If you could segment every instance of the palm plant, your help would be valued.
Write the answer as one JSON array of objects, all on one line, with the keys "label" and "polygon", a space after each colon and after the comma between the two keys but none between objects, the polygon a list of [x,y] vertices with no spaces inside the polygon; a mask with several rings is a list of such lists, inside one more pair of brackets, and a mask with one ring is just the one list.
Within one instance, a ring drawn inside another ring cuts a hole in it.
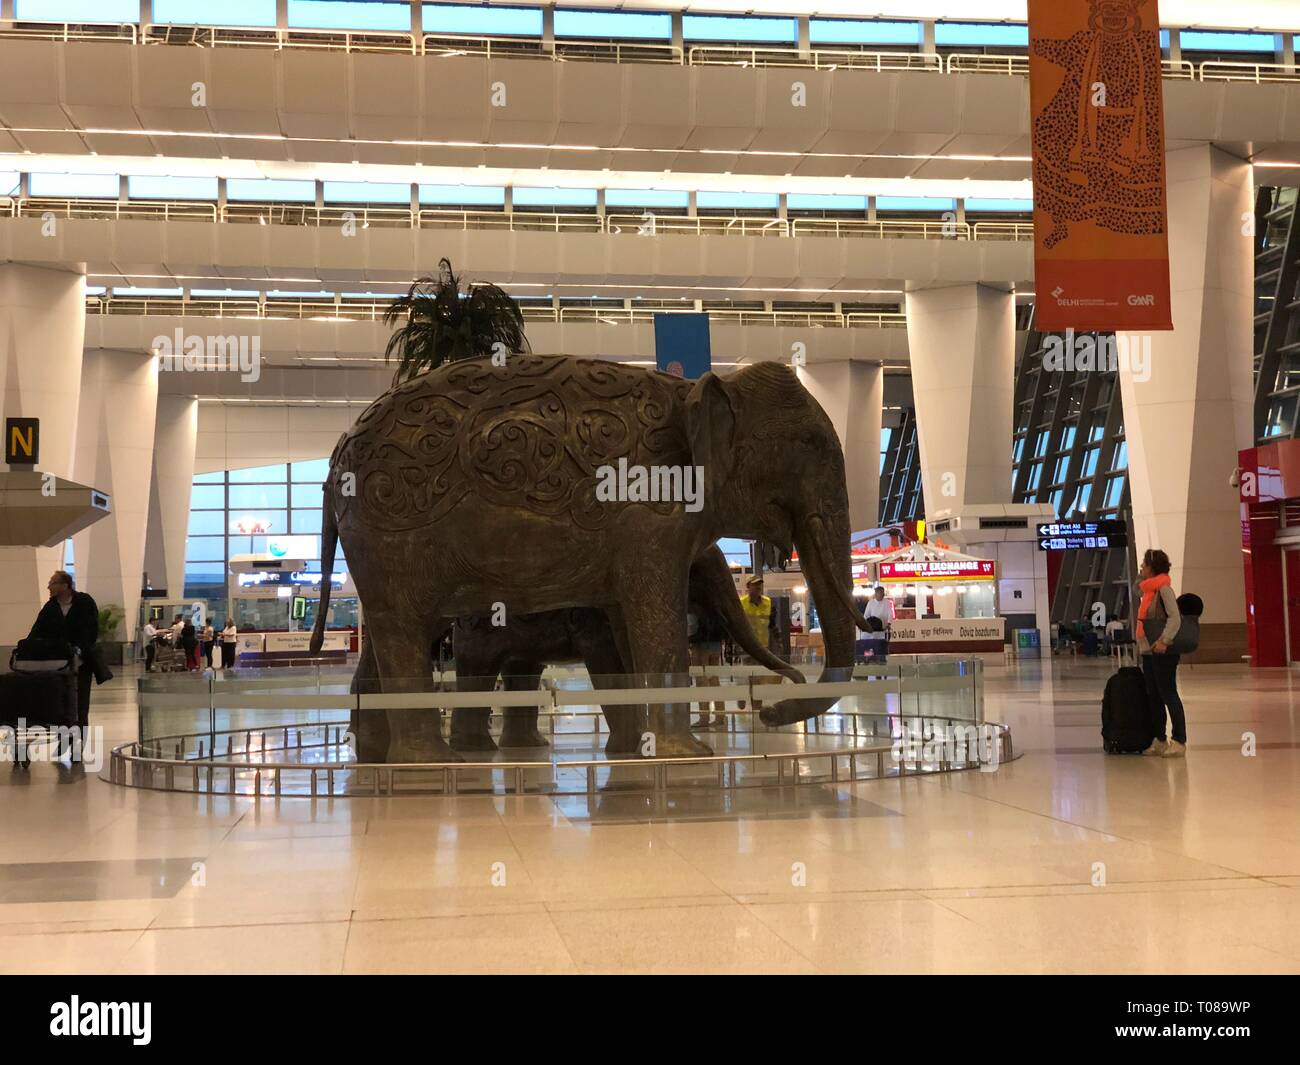
[{"label": "palm plant", "polygon": [[98,618],[97,633],[99,642],[109,642],[116,636],[118,627],[125,616],[123,609],[115,604],[110,604],[98,609]]},{"label": "palm plant", "polygon": [[397,328],[386,345],[385,360],[390,361],[396,356],[399,361],[393,384],[398,384],[451,361],[491,355],[499,351],[518,353],[529,351],[519,303],[494,284],[469,284],[462,293],[461,284],[448,259],[442,258],[437,277],[423,277],[414,282],[406,295],[396,298],[385,311],[384,323]]}]

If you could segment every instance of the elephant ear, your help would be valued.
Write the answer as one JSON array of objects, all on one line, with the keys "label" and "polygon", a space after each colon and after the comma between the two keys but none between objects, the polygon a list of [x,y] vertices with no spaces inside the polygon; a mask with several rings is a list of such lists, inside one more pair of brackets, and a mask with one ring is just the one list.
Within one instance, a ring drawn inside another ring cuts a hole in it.
[{"label": "elephant ear", "polygon": [[712,373],[706,373],[692,388],[686,404],[686,425],[693,465],[703,467],[706,504],[719,498],[732,473],[736,440],[737,418],[732,398],[720,378]]}]

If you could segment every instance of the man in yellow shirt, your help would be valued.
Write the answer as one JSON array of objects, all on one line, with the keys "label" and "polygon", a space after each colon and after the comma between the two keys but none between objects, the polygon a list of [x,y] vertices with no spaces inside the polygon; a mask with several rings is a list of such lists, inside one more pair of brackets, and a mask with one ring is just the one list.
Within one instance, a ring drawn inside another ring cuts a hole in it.
[{"label": "man in yellow shirt", "polygon": [[[749,578],[746,584],[748,594],[741,601],[741,606],[757,640],[774,652],[779,652],[779,632],[774,605],[770,597],[764,596],[764,581],[761,574],[755,574]],[[781,677],[766,674],[753,677],[753,684],[780,684]],[[762,702],[755,699],[755,711],[761,709]],[[749,664],[758,664],[748,657],[744,660]]]},{"label": "man in yellow shirt", "polygon": [[764,579],[760,573],[748,578],[747,585],[748,594],[741,601],[742,609],[753,630],[756,639],[767,646],[770,650],[776,651],[777,631],[776,617],[771,599],[764,595]]}]

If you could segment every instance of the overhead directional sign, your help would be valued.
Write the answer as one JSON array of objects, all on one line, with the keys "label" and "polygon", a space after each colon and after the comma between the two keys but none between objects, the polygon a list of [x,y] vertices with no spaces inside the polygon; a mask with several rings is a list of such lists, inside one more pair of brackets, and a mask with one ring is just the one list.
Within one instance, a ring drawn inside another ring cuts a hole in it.
[{"label": "overhead directional sign", "polygon": [[1039,549],[1045,551],[1088,550],[1107,550],[1111,548],[1127,546],[1127,531],[1125,522],[1115,520],[1103,520],[1092,522],[1073,522],[1045,523],[1037,525],[1038,543]]}]

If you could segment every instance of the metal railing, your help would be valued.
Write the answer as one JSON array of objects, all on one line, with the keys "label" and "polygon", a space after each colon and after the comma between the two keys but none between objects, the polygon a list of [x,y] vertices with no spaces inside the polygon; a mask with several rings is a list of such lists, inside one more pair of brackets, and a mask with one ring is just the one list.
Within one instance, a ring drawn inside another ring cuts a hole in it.
[{"label": "metal railing", "polygon": [[201,201],[101,200],[66,198],[15,198],[10,201],[9,212],[12,217],[40,217],[48,213],[58,217],[87,220],[199,221],[216,222],[218,218],[217,204]]},{"label": "metal railing", "polygon": [[[548,669],[540,688],[524,691],[460,691],[452,674],[442,673],[399,694],[349,693],[350,674],[325,668],[237,679],[145,678],[138,682],[139,736],[112,750],[109,779],[122,785],[194,792],[319,796],[473,791],[595,795],[599,789],[734,788],[832,783],[974,768],[992,768],[1015,757],[1008,728],[983,718],[982,663],[977,659],[913,660],[854,668],[840,681],[771,685],[764,670],[724,667],[691,670],[693,677],[651,675],[623,678],[613,687],[588,688],[578,671]],[[549,749],[528,760],[501,754],[479,761],[380,763],[354,761],[348,722],[370,713],[442,710],[437,722],[446,735],[446,710],[533,707],[552,740]],[[608,709],[616,707],[625,728],[645,729],[647,710],[740,700],[747,709],[726,710],[719,740],[728,750],[684,758],[598,756]],[[758,722],[757,702],[795,696],[835,700],[827,714],[792,727],[771,730]]]},{"label": "metal railing", "polygon": [[275,202],[228,202],[220,206],[206,201],[168,201],[14,197],[0,204],[0,215],[35,218],[45,214],[81,220],[180,220],[317,227],[353,225],[359,228],[418,228],[458,231],[499,230],[518,232],[578,233],[632,236],[691,235],[766,237],[794,236],[1025,241],[1033,239],[1032,223],[1019,221],[982,221],[973,223],[936,219],[797,218],[792,220],[771,217],[655,215],[531,212],[478,211],[423,208],[413,213],[410,208],[388,205],[340,204],[322,205]]},{"label": "metal railing", "polygon": [[[381,321],[390,303],[386,301],[292,298],[157,296],[91,296],[86,297],[87,315],[178,317],[245,318],[267,320],[339,321]],[[708,311],[714,323],[741,326],[850,328],[906,328],[906,316],[902,313],[876,312],[853,312],[838,314],[832,311],[762,310],[719,308]],[[657,314],[691,312],[665,308],[609,308],[582,306],[524,305],[521,310],[526,321],[568,324],[651,325]]]},{"label": "metal railing", "polygon": [[310,204],[227,202],[220,209],[220,221],[247,224],[269,224],[315,226],[342,226],[350,224],[362,229],[373,227],[411,229],[414,216],[410,208],[384,205],[362,205],[333,204],[318,207]]},{"label": "metal railing", "polygon": [[811,49],[803,54],[797,49],[773,47],[749,47],[737,45],[701,45],[690,48],[687,54],[688,66],[736,66],[748,68],[791,67],[833,71],[839,69],[882,71],[916,70],[943,73],[944,58],[937,54],[898,51],[888,52],[872,52],[849,50]]},{"label": "metal railing", "polygon": [[1300,81],[1300,70],[1280,64],[1272,63],[1255,63],[1212,60],[1201,63],[1199,69],[1199,81],[1239,81],[1259,83]]},{"label": "metal railing", "polygon": [[638,235],[688,234],[693,235],[731,235],[764,237],[789,235],[788,221],[779,218],[744,216],[703,216],[661,215],[645,211],[642,215],[626,214],[606,215],[605,231],[611,234]]},{"label": "metal railing", "polygon": [[[975,731],[957,742],[894,735],[892,718],[874,714],[871,741],[840,748],[668,758],[574,758],[561,761],[507,761],[435,763],[371,763],[346,760],[346,735],[342,726],[291,725],[269,730],[282,733],[280,749],[266,744],[264,730],[240,730],[213,734],[228,741],[224,756],[203,753],[185,758],[180,748],[193,740],[202,743],[209,733],[173,736],[174,757],[142,753],[141,743],[122,744],[110,751],[109,782],[120,786],[155,790],[262,797],[362,797],[437,794],[448,796],[469,793],[505,794],[586,795],[594,798],[605,786],[624,794],[640,790],[662,795],[671,787],[699,790],[839,784],[996,767],[1016,758],[1009,726],[989,721],[977,725],[938,718],[916,719],[922,732],[948,726]],[[266,762],[265,755],[291,749],[295,753],[318,751],[313,761]],[[937,758],[909,754],[908,747],[933,745]],[[232,741],[241,732],[245,738],[245,755],[241,759]],[[576,776],[580,786],[565,787]]]},{"label": "metal railing", "polygon": [[[401,31],[231,27],[23,20],[0,24],[0,39],[125,42],[135,44],[210,47],[241,47],[411,54],[439,57],[532,58],[555,62],[581,61],[754,68],[787,67],[819,70],[926,71],[941,73],[984,73],[1025,76],[1028,72],[1028,54],[924,53],[920,52],[786,47],[755,47],[721,44],[698,45],[686,49],[666,42],[593,39],[558,40],[548,47],[542,40],[436,34],[415,35]],[[1163,76],[1174,80],[1273,82],[1300,82],[1300,68],[1283,64],[1211,60],[1202,61],[1162,59]]]},{"label": "metal railing", "polygon": [[478,211],[423,208],[418,212],[418,225],[422,228],[460,230],[501,229],[517,232],[567,232],[598,233],[604,231],[603,218],[597,214],[519,211],[507,212]]},{"label": "metal railing", "polygon": [[142,27],[140,38],[142,44],[208,47],[243,47],[340,51],[349,53],[369,52],[419,54],[419,43],[411,33],[398,31],[285,28],[260,28],[168,25],[164,24],[147,24]]},{"label": "metal railing", "polygon": [[79,23],[22,20],[0,24],[0,39],[29,39],[53,41],[91,41],[95,40],[138,43],[138,28],[137,24],[87,22]]}]

